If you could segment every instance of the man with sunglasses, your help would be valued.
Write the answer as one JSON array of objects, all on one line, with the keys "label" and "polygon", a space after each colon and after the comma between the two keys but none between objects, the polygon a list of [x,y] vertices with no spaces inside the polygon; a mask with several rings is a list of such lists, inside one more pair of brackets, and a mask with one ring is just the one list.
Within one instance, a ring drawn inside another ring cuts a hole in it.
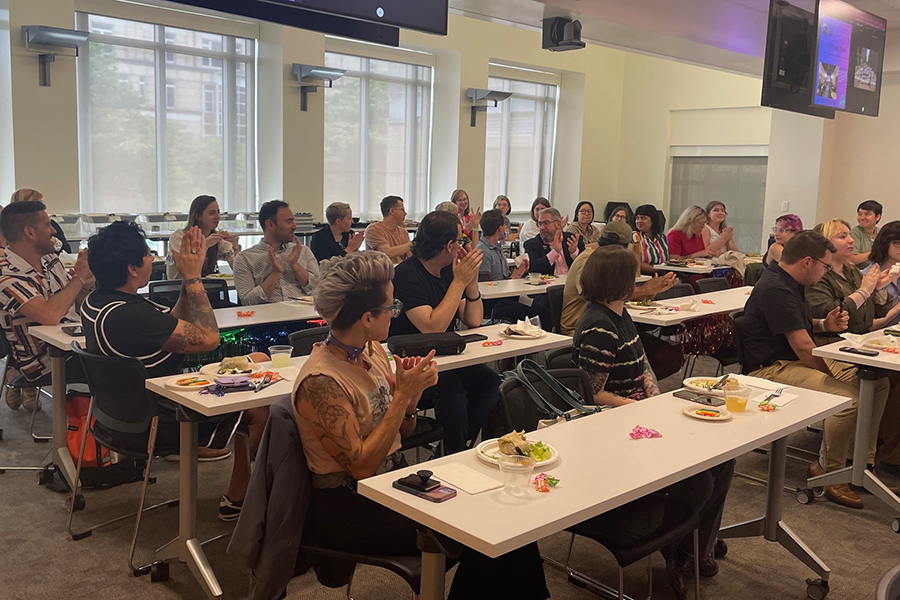
[{"label": "man with sunglasses", "polygon": [[536,273],[550,275],[565,275],[579,253],[584,251],[585,247],[584,240],[579,235],[564,231],[566,223],[562,218],[558,210],[554,208],[547,208],[540,212],[538,223],[540,234],[526,242],[523,247],[528,255],[530,266],[529,273]]},{"label": "man with sunglasses", "polygon": [[[854,436],[859,390],[856,368],[850,365],[813,356],[815,345],[813,333],[846,331],[850,316],[839,305],[822,319],[812,319],[805,288],[815,285],[831,268],[831,255],[838,250],[827,238],[811,230],[798,233],[786,243],[780,261],[764,271],[745,306],[741,339],[745,369],[753,376],[781,383],[852,398],[852,406],[826,419],[819,459],[810,466],[809,476],[817,476],[834,469],[828,465],[844,465]],[[825,486],[825,495],[830,501],[852,508],[863,508],[863,503],[848,484]],[[875,381],[875,404],[883,407],[889,391],[888,379]]]}]

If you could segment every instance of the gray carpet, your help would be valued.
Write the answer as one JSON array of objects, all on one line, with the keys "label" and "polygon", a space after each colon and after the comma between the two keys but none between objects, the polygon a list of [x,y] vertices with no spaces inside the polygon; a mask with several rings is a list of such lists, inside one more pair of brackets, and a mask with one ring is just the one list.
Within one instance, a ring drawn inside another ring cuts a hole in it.
[{"label": "gray carpet", "polygon": [[[132,600],[181,598],[203,600],[204,594],[184,565],[172,564],[170,581],[152,584],[149,577],[133,578],[125,564],[134,520],[123,521],[76,543],[66,533],[65,497],[38,486],[36,474],[8,472],[0,476],[0,537],[4,554],[0,569],[0,599],[125,599]],[[799,505],[792,494],[784,493],[784,520],[832,568],[830,599],[872,599],[880,577],[900,561],[900,537],[890,529],[891,511],[866,493],[864,510],[845,509],[820,499],[810,506]],[[760,539],[729,540],[729,555],[720,561],[720,572],[715,578],[702,580],[702,597],[736,600],[806,599],[805,579],[815,575],[780,547]],[[0,425],[5,431],[0,446],[0,465],[39,463],[49,446],[33,444],[28,436],[30,415],[0,405]],[[227,484],[231,463],[227,461],[200,465],[199,530],[203,538],[227,532],[232,528],[216,519],[218,498]],[[135,509],[139,494],[139,484],[128,484],[111,490],[86,492],[87,508],[76,514],[76,528]],[[399,578],[380,570],[361,567],[354,581],[353,596],[358,600],[408,598],[411,594]],[[760,516],[765,506],[765,487],[736,477],[728,499],[724,522],[728,524]],[[249,572],[225,553],[226,539],[206,546],[208,556],[228,599],[245,598]],[[147,560],[151,549],[160,546],[177,533],[177,510],[164,508],[149,514],[144,521],[136,560]],[[615,562],[605,550],[586,539],[576,541],[572,566],[609,582],[615,582]],[[158,482],[150,488],[149,502],[160,502],[177,495],[177,464],[159,461],[153,465]],[[322,588],[310,573],[291,582],[288,598],[344,599],[343,590]],[[545,570],[553,599],[564,600],[597,597],[568,583],[562,572],[548,565]],[[641,564],[632,566],[626,574],[626,591],[643,598],[646,569]],[[570,537],[559,533],[540,542],[543,554],[562,560]],[[738,470],[765,478],[766,457],[752,452],[739,460]],[[662,558],[654,556],[654,597],[664,600],[672,597],[666,582]],[[791,437],[791,444],[813,450],[818,448],[818,435],[801,432]],[[788,485],[798,485],[804,477],[806,464],[788,461]],[[49,432],[49,407],[45,400],[45,411],[38,415],[38,429]],[[704,359],[695,373],[712,373],[712,362]],[[680,378],[676,375],[663,383],[663,390],[674,389]]]}]

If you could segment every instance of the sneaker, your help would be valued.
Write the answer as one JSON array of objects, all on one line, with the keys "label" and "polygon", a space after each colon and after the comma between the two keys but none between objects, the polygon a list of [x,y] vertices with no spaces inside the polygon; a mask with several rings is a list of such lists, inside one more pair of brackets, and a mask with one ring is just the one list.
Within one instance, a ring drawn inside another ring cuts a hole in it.
[{"label": "sneaker", "polygon": [[25,410],[29,412],[35,411],[39,413],[42,409],[42,406],[37,388],[26,388],[21,390],[22,405]]},{"label": "sneaker", "polygon": [[223,495],[220,501],[218,518],[224,522],[236,521],[240,516],[242,508],[243,500],[238,502],[233,502],[225,495]]},{"label": "sneaker", "polygon": [[13,410],[17,410],[22,404],[22,396],[20,388],[6,388],[6,402],[9,408]]},{"label": "sneaker", "polygon": [[[231,451],[229,448],[215,449],[200,447],[198,449],[198,462],[212,462],[226,459],[231,456]],[[164,460],[171,462],[178,462],[181,456],[177,453],[165,456]]]}]

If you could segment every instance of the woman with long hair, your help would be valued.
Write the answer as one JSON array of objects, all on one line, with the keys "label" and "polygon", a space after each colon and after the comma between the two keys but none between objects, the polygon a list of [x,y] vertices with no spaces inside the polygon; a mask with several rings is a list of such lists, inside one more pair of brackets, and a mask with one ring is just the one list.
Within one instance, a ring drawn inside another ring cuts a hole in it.
[{"label": "woman with long hair", "polygon": [[710,201],[705,208],[708,220],[706,226],[701,232],[707,249],[714,255],[719,254],[727,250],[739,251],[733,239],[734,233],[733,227],[728,226],[726,222],[727,216],[727,211],[725,205],[719,201]]},{"label": "woman with long hair", "polygon": [[777,264],[781,259],[781,255],[785,244],[797,233],[803,230],[802,220],[796,214],[786,214],[777,218],[773,230],[775,241],[768,249],[763,258],[763,264],[767,267],[771,264]]},{"label": "woman with long hair", "polygon": [[507,196],[501,194],[494,200],[493,208],[500,210],[503,215],[508,232],[505,241],[510,242],[519,240],[519,233],[511,233],[513,226],[519,227],[519,223],[512,223],[509,218],[509,214],[511,213],[511,204]]},{"label": "woman with long hair", "polygon": [[706,247],[702,234],[708,220],[707,212],[701,207],[694,205],[684,210],[677,221],[667,234],[668,245],[671,258],[698,258],[711,256],[710,252]]},{"label": "woman with long hair", "polygon": [[179,252],[184,232],[195,226],[199,227],[206,240],[206,258],[201,272],[204,277],[218,271],[218,260],[225,260],[233,267],[234,256],[241,250],[238,235],[231,235],[224,231],[217,231],[220,218],[219,206],[215,197],[207,195],[202,195],[195,198],[190,205],[186,227],[173,233],[169,241],[169,251],[167,257],[167,279],[180,279],[180,275],[172,257],[172,250]]},{"label": "woman with long hair", "polygon": [[668,241],[662,230],[659,212],[654,205],[647,204],[636,207],[634,219],[635,223],[634,227],[639,239],[633,246],[635,253],[640,265],[641,273],[650,275],[654,274],[654,267],[665,262],[669,257]]},{"label": "woman with long hair", "polygon": [[[878,265],[882,273],[889,273],[893,269],[900,270],[900,232],[900,221],[893,221],[884,225],[880,230],[873,243],[869,258],[873,264],[862,270],[863,274],[867,274],[872,269],[874,265]],[[884,289],[891,298],[895,305],[900,304],[900,288],[896,281],[891,281]],[[892,320],[885,325],[892,326],[900,324],[900,314]]]},{"label": "woman with long hair", "polygon": [[519,231],[519,239],[523,244],[540,233],[540,229],[538,224],[540,212],[545,209],[552,207],[548,199],[541,197],[537,197],[532,204],[530,214],[530,219],[523,223]]},{"label": "woman with long hair", "polygon": [[585,244],[599,243],[601,233],[600,229],[592,225],[594,218],[594,208],[592,203],[588,201],[581,201],[576,205],[575,212],[575,220],[567,227],[567,231],[571,233],[580,235],[584,240]]},{"label": "woman with long hair", "polygon": [[456,189],[451,195],[450,201],[458,207],[458,217],[464,233],[469,239],[477,243],[478,238],[472,235],[480,230],[481,209],[479,207],[475,212],[471,211],[469,198],[467,192],[461,189]]}]

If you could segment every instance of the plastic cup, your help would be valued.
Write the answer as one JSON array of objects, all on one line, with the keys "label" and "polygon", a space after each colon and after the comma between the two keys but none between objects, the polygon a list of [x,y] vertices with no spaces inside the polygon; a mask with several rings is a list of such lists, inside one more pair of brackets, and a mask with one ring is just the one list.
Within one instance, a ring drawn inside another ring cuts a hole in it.
[{"label": "plastic cup", "polygon": [[504,483],[504,492],[515,497],[521,497],[527,494],[535,462],[533,458],[527,456],[515,455],[500,455],[498,460]]},{"label": "plastic cup", "polygon": [[737,387],[730,389],[726,389],[725,394],[725,400],[727,411],[734,413],[741,413],[745,411],[750,394],[750,389],[746,387]]},{"label": "plastic cup", "polygon": [[529,274],[529,283],[533,285],[537,285],[541,282],[540,274]]},{"label": "plastic cup", "polygon": [[288,367],[290,364],[290,359],[293,351],[293,347],[288,345],[275,345],[268,348],[272,363],[272,368],[276,369]]}]

